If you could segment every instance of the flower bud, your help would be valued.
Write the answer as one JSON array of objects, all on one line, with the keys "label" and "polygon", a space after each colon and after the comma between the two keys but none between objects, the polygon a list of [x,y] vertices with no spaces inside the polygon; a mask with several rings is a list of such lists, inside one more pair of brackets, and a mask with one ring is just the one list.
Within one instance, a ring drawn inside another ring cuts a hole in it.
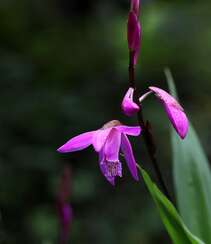
[{"label": "flower bud", "polygon": [[138,56],[140,50],[141,34],[141,26],[138,20],[136,14],[135,16],[134,12],[130,11],[128,18],[128,47],[133,54],[134,64],[138,63],[137,62]]},{"label": "flower bud", "polygon": [[131,0],[131,11],[132,11],[137,15],[135,16],[139,16],[140,8],[140,1],[138,0]]},{"label": "flower bud", "polygon": [[188,132],[189,125],[188,120],[183,108],[181,106],[176,100],[175,98],[165,91],[159,88],[155,87],[149,87],[149,88],[156,96],[161,102],[162,103],[166,113],[171,123],[175,129],[180,138],[183,139],[185,138]]}]

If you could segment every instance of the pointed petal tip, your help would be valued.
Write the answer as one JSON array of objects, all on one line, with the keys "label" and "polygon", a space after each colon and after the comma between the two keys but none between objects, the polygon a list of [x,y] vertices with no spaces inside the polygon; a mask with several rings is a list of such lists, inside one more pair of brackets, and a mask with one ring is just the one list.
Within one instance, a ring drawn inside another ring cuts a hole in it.
[{"label": "pointed petal tip", "polygon": [[89,132],[83,133],[75,137],[74,137],[65,143],[65,144],[56,150],[61,153],[66,153],[78,151],[82,150],[86,148],[92,144],[92,140],[93,136],[95,133],[95,131],[93,131]]},{"label": "pointed petal tip", "polygon": [[184,140],[188,134],[189,128],[189,126],[188,119],[183,126],[183,130],[179,131],[178,130],[178,134],[182,140]]},{"label": "pointed petal tip", "polygon": [[62,152],[61,148],[59,148],[55,150],[59,153],[63,153]]},{"label": "pointed petal tip", "polygon": [[62,146],[57,149],[55,150],[59,153],[67,153],[67,151],[66,151],[64,146]]}]

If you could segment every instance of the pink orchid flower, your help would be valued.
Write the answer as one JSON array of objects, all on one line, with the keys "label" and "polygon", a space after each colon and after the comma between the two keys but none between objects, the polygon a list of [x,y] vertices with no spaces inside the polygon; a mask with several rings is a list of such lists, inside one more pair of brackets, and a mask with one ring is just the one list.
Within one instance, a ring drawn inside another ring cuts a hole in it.
[{"label": "pink orchid flower", "polygon": [[156,96],[161,102],[163,105],[167,115],[171,123],[180,137],[183,139],[185,138],[188,132],[188,129],[189,125],[188,120],[183,108],[181,106],[176,100],[175,98],[165,91],[159,88],[151,86],[149,88]]},{"label": "pink orchid flower", "polygon": [[113,185],[115,185],[115,177],[122,177],[122,164],[119,159],[120,148],[123,153],[132,176],[135,180],[139,180],[136,164],[131,145],[126,135],[134,136],[138,136],[141,132],[141,128],[138,126],[131,127],[123,125],[117,120],[113,120],[104,125],[103,127],[97,130],[84,133],[71,139],[61,147],[58,150],[58,152],[63,153],[78,151],[86,148],[92,144],[94,148],[99,155],[99,162],[100,168],[102,173],[109,182]]},{"label": "pink orchid flower", "polygon": [[130,87],[124,97],[121,105],[122,110],[124,114],[128,116],[132,116],[137,113],[140,109],[138,105],[133,101],[134,92],[134,88]]}]

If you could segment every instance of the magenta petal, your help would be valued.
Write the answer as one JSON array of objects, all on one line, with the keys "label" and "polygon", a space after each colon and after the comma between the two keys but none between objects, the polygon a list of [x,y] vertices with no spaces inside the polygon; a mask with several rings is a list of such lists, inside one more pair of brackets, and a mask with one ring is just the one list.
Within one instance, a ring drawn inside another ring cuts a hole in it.
[{"label": "magenta petal", "polygon": [[135,159],[133,153],[131,145],[126,135],[122,134],[121,141],[121,149],[124,154],[124,156],[126,160],[128,167],[134,179],[138,181],[139,180],[137,168]]},{"label": "magenta petal", "polygon": [[131,126],[133,127],[127,126],[122,125],[120,126],[116,126],[115,129],[116,129],[120,132],[131,136],[139,136],[141,132],[141,130],[140,126]]},{"label": "magenta petal", "polygon": [[176,101],[174,97],[173,97],[165,91],[159,88],[155,87],[149,87],[150,90],[153,91],[158,98],[162,103],[164,107],[166,112],[169,119],[179,136],[183,139],[185,138],[188,132],[188,129],[189,125],[187,117],[183,109],[180,104]]},{"label": "magenta petal", "polygon": [[130,87],[124,97],[121,105],[122,111],[123,111],[125,115],[130,116],[132,116],[138,112],[140,108],[139,107],[134,101],[133,103],[133,99],[134,89]]},{"label": "magenta petal", "polygon": [[117,130],[113,128],[110,133],[108,137],[107,138],[104,148],[104,152],[106,159],[106,160],[111,161],[118,161],[119,159],[119,153],[121,141],[121,133]]},{"label": "magenta petal", "polygon": [[66,143],[58,149],[56,150],[61,153],[65,153],[77,151],[84,149],[92,144],[92,140],[95,133],[95,131],[90,131],[92,132],[87,132],[75,137],[71,139]]},{"label": "magenta petal", "polygon": [[97,130],[93,137],[93,145],[96,152],[97,152],[101,151],[102,147],[103,147],[108,136],[111,131],[112,128],[107,128],[109,129],[103,129]]}]

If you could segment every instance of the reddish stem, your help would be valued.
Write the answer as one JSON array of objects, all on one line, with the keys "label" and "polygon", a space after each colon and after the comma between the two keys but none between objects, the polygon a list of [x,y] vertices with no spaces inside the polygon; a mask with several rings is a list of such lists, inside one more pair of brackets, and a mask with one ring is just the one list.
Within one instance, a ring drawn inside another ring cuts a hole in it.
[{"label": "reddish stem", "polygon": [[[147,120],[145,124],[143,113],[141,108],[137,114],[137,117],[138,123],[142,129],[142,133],[145,143],[148,153],[149,157],[151,161],[157,176],[159,182],[161,187],[162,187],[164,193],[169,200],[171,200],[171,197],[166,186],[157,162],[156,153],[156,146],[152,132],[150,122],[148,121]],[[139,94],[136,87],[135,80],[135,66],[133,60],[133,55],[134,55],[133,51],[130,51],[129,60],[129,81],[130,87],[134,88],[135,92],[134,96],[136,104],[140,106],[138,98],[139,98]]]}]

